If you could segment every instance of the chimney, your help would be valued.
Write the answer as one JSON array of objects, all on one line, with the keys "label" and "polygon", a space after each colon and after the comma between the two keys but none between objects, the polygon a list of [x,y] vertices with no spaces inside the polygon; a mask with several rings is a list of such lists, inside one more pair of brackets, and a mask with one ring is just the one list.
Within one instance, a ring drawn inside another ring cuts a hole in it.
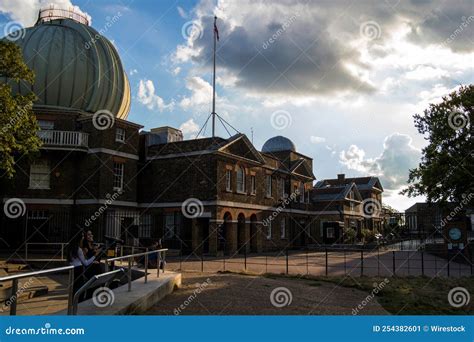
[{"label": "chimney", "polygon": [[340,184],[344,184],[345,178],[345,174],[338,174],[337,177],[338,181]]}]

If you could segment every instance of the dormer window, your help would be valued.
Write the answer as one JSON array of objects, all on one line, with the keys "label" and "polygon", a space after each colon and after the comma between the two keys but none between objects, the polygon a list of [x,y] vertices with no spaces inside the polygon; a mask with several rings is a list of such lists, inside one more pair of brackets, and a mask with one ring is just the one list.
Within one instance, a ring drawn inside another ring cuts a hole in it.
[{"label": "dormer window", "polygon": [[122,128],[116,128],[115,137],[115,141],[118,142],[124,143],[125,141],[125,130]]}]

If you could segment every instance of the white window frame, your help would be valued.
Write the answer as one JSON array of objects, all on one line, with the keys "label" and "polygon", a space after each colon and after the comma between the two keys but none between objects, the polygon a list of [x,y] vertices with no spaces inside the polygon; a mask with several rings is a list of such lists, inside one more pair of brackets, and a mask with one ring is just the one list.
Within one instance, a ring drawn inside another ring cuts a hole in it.
[{"label": "white window frame", "polygon": [[115,141],[118,142],[124,143],[125,141],[126,133],[125,129],[118,127],[117,127],[115,131]]},{"label": "white window frame", "polygon": [[45,159],[35,160],[30,166],[29,183],[29,189],[41,190],[50,189],[50,176],[51,170],[49,161]]},{"label": "white window frame", "polygon": [[240,193],[245,193],[245,168],[239,165],[237,166],[236,175],[236,182],[237,192]]},{"label": "white window frame", "polygon": [[124,169],[124,163],[114,162],[113,167],[113,177],[114,175],[113,182],[113,189],[115,190],[119,190],[119,191],[123,190]]},{"label": "white window frame", "polygon": [[254,195],[256,194],[256,177],[255,175],[251,175],[250,177],[251,181],[251,194]]},{"label": "white window frame", "polygon": [[268,175],[267,173],[266,178],[266,196],[267,198],[271,198],[272,196],[272,175]]},{"label": "white window frame", "polygon": [[326,227],[326,238],[334,238],[335,236],[335,228],[333,227]]},{"label": "white window frame", "polygon": [[231,192],[232,190],[232,171],[230,170],[226,170],[226,191]]},{"label": "white window frame", "polygon": [[280,238],[282,239],[286,239],[286,220],[287,219],[283,218],[282,219],[280,222]]}]

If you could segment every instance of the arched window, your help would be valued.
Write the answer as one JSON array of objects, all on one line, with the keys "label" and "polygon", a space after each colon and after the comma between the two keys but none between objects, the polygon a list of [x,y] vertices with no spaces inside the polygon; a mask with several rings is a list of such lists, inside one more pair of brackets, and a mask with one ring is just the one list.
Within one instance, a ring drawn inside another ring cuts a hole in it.
[{"label": "arched window", "polygon": [[243,167],[239,166],[237,166],[237,175],[236,179],[237,183],[237,192],[245,192],[245,171]]}]

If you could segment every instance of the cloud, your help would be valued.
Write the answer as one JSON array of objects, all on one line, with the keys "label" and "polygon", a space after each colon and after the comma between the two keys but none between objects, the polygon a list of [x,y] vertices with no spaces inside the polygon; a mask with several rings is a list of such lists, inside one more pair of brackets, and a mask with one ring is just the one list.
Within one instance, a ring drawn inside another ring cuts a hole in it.
[{"label": "cloud", "polygon": [[138,70],[136,69],[131,69],[129,72],[130,76],[132,76],[138,73]]},{"label": "cloud", "polygon": [[179,128],[187,138],[191,139],[195,138],[197,133],[198,133],[200,128],[198,124],[194,122],[194,120],[192,118],[182,124],[181,125]]},{"label": "cloud", "polygon": [[365,157],[365,151],[355,145],[351,145],[347,151],[341,151],[339,161],[349,169],[358,171],[362,173],[377,176],[381,179],[382,185],[388,190],[398,190],[407,184],[409,169],[415,168],[419,163],[421,155],[421,151],[412,145],[412,138],[408,135],[397,133],[393,133],[385,138],[382,153],[377,157],[373,159]]},{"label": "cloud", "polygon": [[181,107],[186,110],[192,107],[200,106],[205,105],[209,105],[212,100],[212,86],[206,81],[199,77],[191,77],[186,80],[186,88],[191,91],[191,97],[184,97],[180,102]]},{"label": "cloud", "polygon": [[144,79],[146,80],[140,80],[138,89],[137,98],[139,102],[146,106],[149,110],[158,109],[160,112],[167,109],[172,109],[174,105],[174,101],[168,104],[167,105],[161,97],[155,94],[155,87],[153,81]]},{"label": "cloud", "polygon": [[185,19],[188,18],[188,14],[186,12],[182,7],[178,6],[177,5],[177,10],[180,16],[181,17]]},{"label": "cloud", "polygon": [[316,144],[321,143],[326,141],[326,138],[322,137],[315,136],[311,136],[310,139],[311,143]]},{"label": "cloud", "polygon": [[67,9],[73,8],[75,12],[83,15],[87,17],[91,24],[91,16],[87,13],[83,11],[77,6],[73,5],[70,0],[24,0],[20,1],[16,0],[2,0],[0,3],[0,13],[8,15],[11,19],[16,21],[27,27],[31,26],[37,21],[39,9],[50,8],[50,4],[54,5],[54,8]]},{"label": "cloud", "polygon": [[181,67],[177,67],[172,70],[172,74],[175,76],[179,74],[181,71]]}]

